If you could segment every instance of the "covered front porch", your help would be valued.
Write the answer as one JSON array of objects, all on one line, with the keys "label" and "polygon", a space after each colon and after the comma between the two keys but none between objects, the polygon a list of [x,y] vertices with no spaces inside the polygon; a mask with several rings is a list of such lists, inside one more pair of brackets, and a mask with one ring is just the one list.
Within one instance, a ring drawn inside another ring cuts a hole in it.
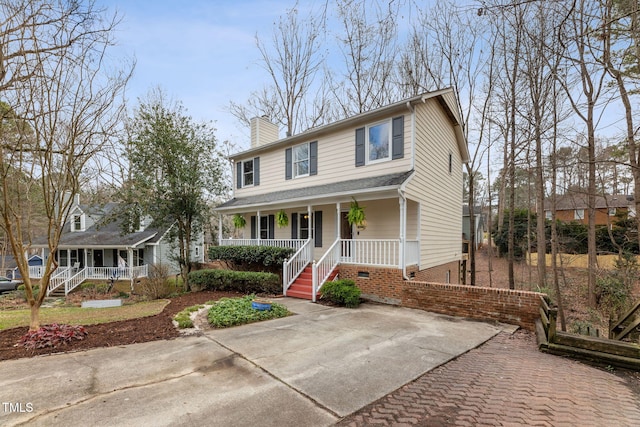
[{"label": "covered front porch", "polygon": [[[296,251],[283,266],[283,295],[293,293],[301,283],[308,288],[309,297],[314,301],[325,280],[330,279],[338,264],[346,264],[392,268],[396,268],[406,273],[407,266],[420,266],[419,225],[419,203],[403,198],[395,192],[390,194],[381,194],[358,197],[358,204],[365,209],[366,222],[358,227],[349,223],[346,217],[352,203],[346,197],[332,203],[313,203],[295,206],[290,203],[283,203],[278,206],[264,206],[251,209],[247,207],[241,212],[234,210],[223,214],[243,216],[246,226],[234,229],[229,236],[220,236],[219,245],[255,245],[287,247]],[[220,216],[220,230],[224,220]]]},{"label": "covered front porch", "polygon": [[[61,247],[54,254],[57,265],[56,269],[51,276],[47,288],[47,296],[57,291],[61,293],[63,288],[66,295],[86,280],[132,280],[148,276],[149,264],[145,258],[145,248],[117,247]],[[44,274],[44,266],[29,266],[30,278],[41,279]],[[42,256],[44,260],[50,255],[46,249],[42,249]]]}]

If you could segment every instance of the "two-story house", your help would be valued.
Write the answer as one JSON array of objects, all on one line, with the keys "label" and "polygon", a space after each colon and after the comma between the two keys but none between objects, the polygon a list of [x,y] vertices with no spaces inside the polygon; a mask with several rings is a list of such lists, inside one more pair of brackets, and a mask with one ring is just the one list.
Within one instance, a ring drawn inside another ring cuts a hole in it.
[{"label": "two-story house", "polygon": [[[176,245],[170,241],[168,227],[157,227],[150,218],[141,215],[132,221],[132,229],[123,231],[122,220],[118,211],[119,203],[107,203],[103,205],[93,205],[81,204],[79,195],[75,194],[67,219],[63,227],[58,247],[53,255],[58,266],[49,283],[47,293],[67,294],[85,280],[131,280],[148,276],[149,265],[162,264],[169,266],[171,274],[179,273],[174,254]],[[193,262],[204,262],[204,240],[201,234],[193,243],[191,252],[194,257]],[[32,247],[40,250],[42,259],[51,256],[46,235],[35,238]],[[30,267],[30,278],[42,278],[42,265]]]},{"label": "two-story house", "polygon": [[[243,215],[246,224],[239,239],[220,239],[220,245],[239,244],[277,245],[293,247],[298,251],[283,267],[283,294],[314,299],[323,282],[339,271],[340,277],[371,278],[381,271],[396,271],[407,280],[412,279],[459,283],[462,240],[462,166],[469,156],[453,89],[447,89],[421,95],[279,140],[278,127],[261,117],[251,120],[251,148],[232,156],[235,186],[233,198],[216,209],[222,215]],[[353,201],[365,209],[366,223],[359,227],[348,223],[347,214]],[[285,215],[287,222],[275,220]]]}]

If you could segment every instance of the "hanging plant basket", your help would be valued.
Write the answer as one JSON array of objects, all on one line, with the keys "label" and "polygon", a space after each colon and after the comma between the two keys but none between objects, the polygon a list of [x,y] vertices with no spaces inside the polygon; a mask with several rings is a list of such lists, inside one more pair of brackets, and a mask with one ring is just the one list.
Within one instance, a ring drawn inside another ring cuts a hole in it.
[{"label": "hanging plant basket", "polygon": [[233,217],[233,223],[235,228],[237,229],[241,229],[245,227],[246,225],[246,220],[243,215],[239,214],[235,214]]},{"label": "hanging plant basket", "polygon": [[281,210],[277,212],[276,217],[276,223],[279,228],[282,228],[288,226],[289,222],[288,216],[284,210]]},{"label": "hanging plant basket", "polygon": [[362,229],[366,228],[366,217],[364,207],[361,207],[354,198],[350,205],[350,209],[347,214],[347,220],[350,225],[355,225],[357,228]]}]

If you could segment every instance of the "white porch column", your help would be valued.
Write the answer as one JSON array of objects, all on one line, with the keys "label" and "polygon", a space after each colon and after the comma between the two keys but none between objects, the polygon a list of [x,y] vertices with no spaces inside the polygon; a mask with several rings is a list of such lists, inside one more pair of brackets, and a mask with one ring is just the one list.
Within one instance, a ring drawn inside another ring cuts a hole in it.
[{"label": "white porch column", "polygon": [[399,235],[400,241],[399,264],[399,268],[404,270],[406,266],[405,258],[406,226],[406,200],[401,194],[399,198],[400,210],[400,226]]},{"label": "white porch column", "polygon": [[315,238],[315,232],[314,228],[315,224],[313,224],[312,217],[312,206],[308,205],[307,209],[308,217],[308,225],[309,231],[308,233],[309,239]]},{"label": "white porch column", "polygon": [[[133,249],[129,247],[128,249],[127,247],[127,264],[130,269],[134,266],[133,265]],[[130,271],[132,270],[128,270]],[[130,273],[129,275],[131,275]]]},{"label": "white porch column", "polygon": [[341,203],[337,201],[336,206],[336,223],[335,227],[336,235],[336,240],[341,238]]},{"label": "white porch column", "polygon": [[223,214],[219,214],[219,228],[218,243],[220,247],[222,245],[223,235]]},{"label": "white porch column", "polygon": [[257,211],[256,220],[256,237],[258,241],[258,244],[260,244],[261,236],[261,212],[259,211]]}]

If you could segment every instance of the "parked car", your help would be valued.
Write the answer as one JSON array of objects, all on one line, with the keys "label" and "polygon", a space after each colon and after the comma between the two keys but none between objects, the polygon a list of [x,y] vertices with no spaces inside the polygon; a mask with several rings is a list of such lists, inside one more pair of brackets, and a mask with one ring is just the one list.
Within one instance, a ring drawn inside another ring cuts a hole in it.
[{"label": "parked car", "polygon": [[0,293],[10,291],[16,290],[18,286],[22,283],[21,282],[13,280],[10,279],[4,276],[0,276]]}]

